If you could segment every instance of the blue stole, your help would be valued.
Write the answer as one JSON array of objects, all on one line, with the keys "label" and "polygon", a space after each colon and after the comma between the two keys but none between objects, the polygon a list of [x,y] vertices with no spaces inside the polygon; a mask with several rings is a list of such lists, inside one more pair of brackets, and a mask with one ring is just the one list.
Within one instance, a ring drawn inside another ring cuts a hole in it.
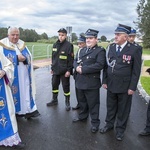
[{"label": "blue stole", "polygon": [[[15,105],[16,112],[17,112],[21,111],[20,100],[20,95],[18,75],[18,62],[17,58],[16,51],[7,49],[8,48],[3,48],[4,53],[7,58],[13,63],[14,67],[14,78],[11,89],[12,91],[14,101]],[[28,72],[29,76],[30,88],[29,94],[30,92],[30,106],[32,109],[34,105],[35,105],[32,94],[32,89],[31,84],[32,86],[31,73],[31,58],[29,53],[27,49],[25,48],[21,51],[22,55],[24,55],[26,57]]]},{"label": "blue stole", "polygon": [[[4,81],[5,83],[4,78],[1,78],[0,81],[0,141],[1,141],[13,135],[14,135],[14,131],[13,130],[12,125],[9,114],[8,109],[6,95]],[[2,66],[0,61],[0,69],[2,69]]]}]

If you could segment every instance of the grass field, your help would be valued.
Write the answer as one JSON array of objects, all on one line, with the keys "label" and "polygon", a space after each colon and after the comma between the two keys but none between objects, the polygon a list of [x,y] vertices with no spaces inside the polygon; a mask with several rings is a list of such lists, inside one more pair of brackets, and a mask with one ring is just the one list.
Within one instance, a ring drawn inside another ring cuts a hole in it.
[{"label": "grass field", "polygon": [[146,55],[144,54],[149,55],[150,55],[150,49],[143,49],[143,54]]},{"label": "grass field", "polygon": [[150,67],[150,60],[145,60],[144,62],[144,66],[146,66]]},{"label": "grass field", "polygon": [[[37,59],[50,58],[51,56],[52,48],[52,44],[48,44],[33,42],[26,42],[26,44],[32,54],[34,60]],[[107,42],[101,42],[99,43],[98,44],[98,45],[103,47],[105,48],[110,44]],[[150,55],[150,50],[146,49],[143,49],[143,54],[147,54]],[[75,55],[78,49],[78,46],[76,45],[74,45],[74,51]]]},{"label": "grass field", "polygon": [[52,45],[52,44],[37,43],[35,42],[36,43],[31,42],[27,42],[26,44],[28,48],[32,54],[32,56],[34,60],[38,59],[49,58],[51,57]]},{"label": "grass field", "polygon": [[[148,95],[149,94],[150,96],[150,83],[149,85],[150,81],[150,76],[141,76],[140,80],[143,88],[144,88]],[[144,66],[150,67],[150,60],[145,60],[144,62]]]},{"label": "grass field", "polygon": [[150,81],[150,77],[147,77],[141,76],[141,79],[140,80],[143,87],[147,93],[149,96],[150,94],[150,83],[149,85]]}]

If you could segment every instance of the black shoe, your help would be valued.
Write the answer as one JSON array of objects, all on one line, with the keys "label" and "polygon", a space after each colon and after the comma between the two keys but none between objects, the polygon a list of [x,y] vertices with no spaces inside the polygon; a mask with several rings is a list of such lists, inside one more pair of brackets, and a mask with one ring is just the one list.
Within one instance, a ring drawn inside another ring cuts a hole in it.
[{"label": "black shoe", "polygon": [[123,139],[124,134],[119,132],[116,133],[116,138],[118,141],[122,141]]},{"label": "black shoe", "polygon": [[16,114],[16,118],[21,118],[26,116],[23,114]]},{"label": "black shoe", "polygon": [[144,129],[145,130],[143,130],[138,134],[141,136],[146,136],[150,135],[150,132],[149,132]]},{"label": "black shoe", "polygon": [[83,122],[87,120],[88,119],[84,119],[74,118],[73,121],[73,123],[79,122]]},{"label": "black shoe", "polygon": [[98,127],[92,126],[91,128],[91,132],[94,133],[96,133],[98,131]]},{"label": "black shoe", "polygon": [[70,106],[66,106],[66,111],[70,111],[71,107]]},{"label": "black shoe", "polygon": [[100,129],[100,133],[105,134],[103,133],[107,133],[107,132],[112,130],[113,128],[114,127],[103,126],[105,127]]},{"label": "black shoe", "polygon": [[58,101],[52,101],[48,103],[47,102],[47,106],[53,106],[58,104]]},{"label": "black shoe", "polygon": [[25,147],[25,143],[21,142],[17,145],[13,145],[12,148],[15,149],[24,149]]},{"label": "black shoe", "polygon": [[28,119],[37,117],[41,114],[38,112],[38,110],[35,111],[31,113],[27,113],[25,116],[25,119]]},{"label": "black shoe", "polygon": [[74,107],[72,107],[72,110],[76,110],[80,108],[80,106],[78,104]]}]

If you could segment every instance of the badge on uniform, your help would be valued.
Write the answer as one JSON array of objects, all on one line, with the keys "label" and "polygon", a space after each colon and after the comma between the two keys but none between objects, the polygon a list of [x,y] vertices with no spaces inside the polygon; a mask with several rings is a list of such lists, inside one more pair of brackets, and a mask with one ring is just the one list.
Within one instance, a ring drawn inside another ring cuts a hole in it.
[{"label": "badge on uniform", "polygon": [[123,55],[123,63],[128,62],[126,63],[130,64],[131,58],[131,56],[129,55]]}]

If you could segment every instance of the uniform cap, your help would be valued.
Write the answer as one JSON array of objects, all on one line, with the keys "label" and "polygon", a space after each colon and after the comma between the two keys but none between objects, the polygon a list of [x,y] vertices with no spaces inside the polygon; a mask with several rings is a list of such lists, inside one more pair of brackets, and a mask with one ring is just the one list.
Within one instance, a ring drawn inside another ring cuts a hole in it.
[{"label": "uniform cap", "polygon": [[62,28],[57,31],[59,32],[66,33],[67,35],[67,30],[64,28]]},{"label": "uniform cap", "polygon": [[78,43],[85,42],[86,42],[86,40],[85,36],[81,35],[80,36],[77,41]]},{"label": "uniform cap", "polygon": [[129,34],[131,31],[131,27],[121,24],[118,24],[118,26],[115,31],[115,33],[124,33]]},{"label": "uniform cap", "polygon": [[130,34],[128,35],[136,35],[136,30],[132,28]]},{"label": "uniform cap", "polygon": [[85,34],[85,37],[97,37],[97,36],[99,32],[99,31],[92,29],[88,29]]}]

